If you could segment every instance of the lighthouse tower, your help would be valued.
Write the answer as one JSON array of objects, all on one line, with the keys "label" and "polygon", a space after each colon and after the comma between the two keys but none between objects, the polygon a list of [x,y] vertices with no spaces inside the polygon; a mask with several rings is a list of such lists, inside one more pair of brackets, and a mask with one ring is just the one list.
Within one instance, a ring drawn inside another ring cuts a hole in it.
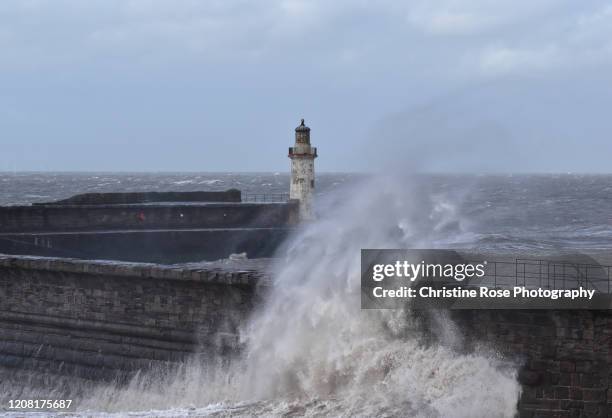
[{"label": "lighthouse tower", "polygon": [[316,147],[311,147],[310,142],[310,128],[305,126],[304,119],[301,119],[301,123],[295,130],[295,142],[294,146],[289,148],[289,157],[291,160],[291,172],[290,199],[295,199],[299,201],[299,220],[310,220],[314,218],[313,207],[313,197],[315,184],[314,173],[314,160],[317,156],[317,151]]}]

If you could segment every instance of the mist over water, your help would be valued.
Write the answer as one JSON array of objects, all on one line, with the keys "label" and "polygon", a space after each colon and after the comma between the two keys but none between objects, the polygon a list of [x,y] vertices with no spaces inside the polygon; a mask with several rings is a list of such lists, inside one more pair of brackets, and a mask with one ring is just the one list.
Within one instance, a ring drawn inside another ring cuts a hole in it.
[{"label": "mist over water", "polygon": [[280,251],[272,274],[274,282],[262,305],[241,331],[242,352],[239,358],[228,363],[221,359],[191,360],[172,373],[148,373],[137,376],[127,385],[105,385],[78,391],[72,388],[80,413],[101,416],[124,416],[129,410],[135,416],[231,416],[275,415],[338,416],[511,417],[515,412],[520,390],[516,377],[517,365],[504,361],[494,351],[484,348],[470,353],[463,348],[462,339],[444,313],[439,313],[427,321],[429,332],[425,333],[422,318],[408,311],[361,311],[360,306],[360,248],[438,247],[456,233],[456,206],[429,189],[402,178],[382,177],[369,179],[320,200],[319,220],[302,226]]}]

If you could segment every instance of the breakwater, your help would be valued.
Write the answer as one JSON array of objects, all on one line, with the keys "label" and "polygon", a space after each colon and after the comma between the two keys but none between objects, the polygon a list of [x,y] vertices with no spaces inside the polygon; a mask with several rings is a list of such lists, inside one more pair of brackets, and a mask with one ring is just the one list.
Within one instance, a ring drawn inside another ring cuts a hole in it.
[{"label": "breakwater", "polygon": [[[266,289],[269,260],[252,260],[201,265],[167,266],[138,263],[120,263],[20,256],[1,256],[0,261],[0,359],[2,366],[91,379],[112,379],[155,367],[166,367],[194,355],[205,357],[230,356],[240,350],[238,330],[261,300],[261,291]],[[470,351],[482,344],[496,349],[499,355],[520,365],[519,378],[523,388],[518,407],[521,416],[606,416],[611,407],[612,314],[608,311],[565,310],[561,311],[538,310],[463,310],[452,312],[452,318],[464,340],[463,349]]]}]

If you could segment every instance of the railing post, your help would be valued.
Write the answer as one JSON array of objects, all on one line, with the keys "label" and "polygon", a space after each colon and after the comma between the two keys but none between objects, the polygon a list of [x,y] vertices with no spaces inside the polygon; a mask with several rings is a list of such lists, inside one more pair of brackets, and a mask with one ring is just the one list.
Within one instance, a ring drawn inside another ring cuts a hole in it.
[{"label": "railing post", "polygon": [[497,288],[497,272],[496,270],[497,262],[494,262],[494,286],[496,290]]},{"label": "railing post", "polygon": [[515,286],[518,286],[518,259],[515,259]]},{"label": "railing post", "polygon": [[538,264],[538,268],[539,272],[538,271],[539,281],[539,286],[541,289],[542,285],[542,260],[539,260]]},{"label": "railing post", "polygon": [[565,282],[566,275],[565,277],[566,273],[566,268],[565,268],[566,266],[564,262],[563,265],[562,273],[563,281],[563,289],[567,288],[566,287],[566,280]]}]

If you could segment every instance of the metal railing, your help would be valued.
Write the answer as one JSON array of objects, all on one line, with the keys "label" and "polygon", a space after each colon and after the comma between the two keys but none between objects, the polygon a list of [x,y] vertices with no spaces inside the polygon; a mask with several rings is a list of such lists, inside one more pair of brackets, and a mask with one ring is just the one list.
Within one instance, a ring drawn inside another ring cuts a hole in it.
[{"label": "metal railing", "polygon": [[[612,266],[536,259],[517,259],[513,261],[488,261],[485,270],[485,275],[478,279],[470,279],[468,283],[462,282],[456,283],[462,287],[485,286],[500,288],[510,288],[516,286],[523,286],[528,288],[559,289],[576,289],[580,287],[610,294],[612,290],[611,280],[611,270]],[[475,265],[480,262],[471,262]]]},{"label": "metal railing", "polygon": [[289,193],[242,193],[242,202],[257,203],[281,203],[289,201]]}]

